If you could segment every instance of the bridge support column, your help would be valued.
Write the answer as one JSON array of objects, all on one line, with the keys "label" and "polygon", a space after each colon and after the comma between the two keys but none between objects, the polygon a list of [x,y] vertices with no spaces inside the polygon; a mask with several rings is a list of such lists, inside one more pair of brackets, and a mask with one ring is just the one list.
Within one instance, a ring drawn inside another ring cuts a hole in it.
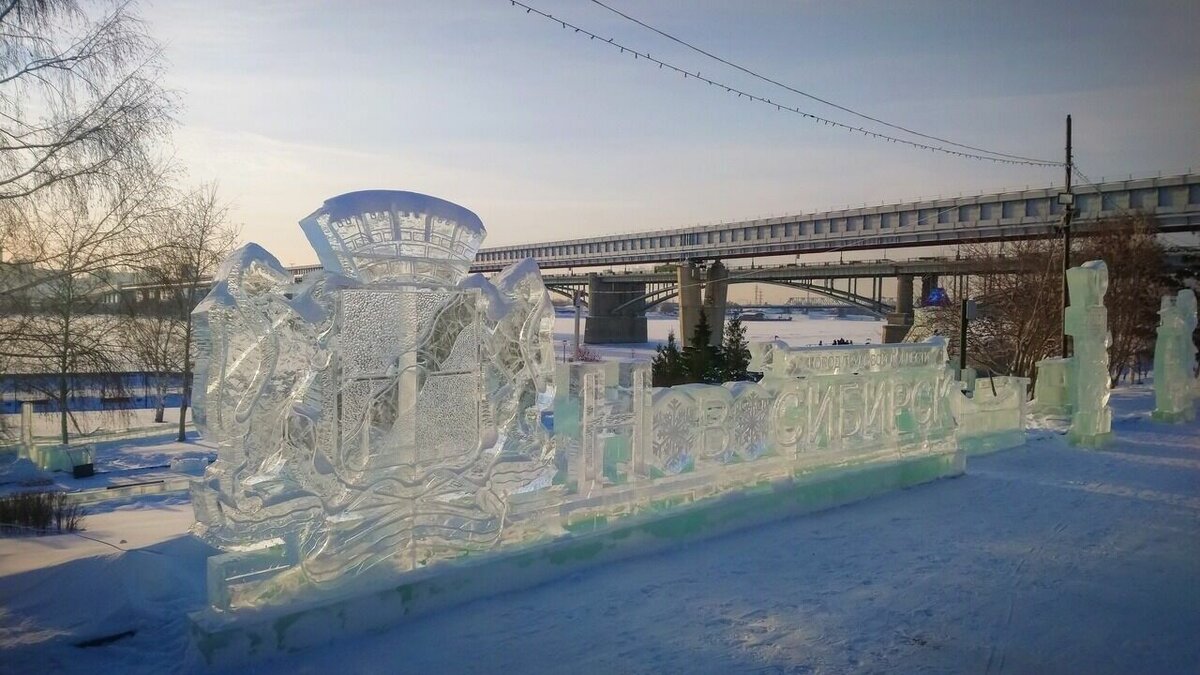
[{"label": "bridge support column", "polygon": [[700,271],[697,267],[689,263],[682,263],[677,268],[677,274],[679,309],[679,327],[677,338],[681,348],[687,346],[696,326],[699,322],[699,315],[702,308],[701,289],[703,282]]},{"label": "bridge support column", "polygon": [[913,275],[900,275],[897,279],[896,311],[887,315],[887,323],[884,327],[882,340],[886,343],[901,343],[911,327],[913,320],[913,293],[914,279]]},{"label": "bridge support column", "polygon": [[646,294],[644,283],[624,282],[595,275],[589,275],[589,314],[585,325],[584,340],[587,344],[626,344],[647,342],[647,327],[644,309],[636,302],[632,308],[616,309],[627,302],[638,300]]},{"label": "bridge support column", "polygon": [[704,292],[704,308],[709,323],[712,328],[712,334],[710,342],[713,346],[719,346],[722,342],[727,302],[728,288],[728,269],[718,260],[709,267]]}]

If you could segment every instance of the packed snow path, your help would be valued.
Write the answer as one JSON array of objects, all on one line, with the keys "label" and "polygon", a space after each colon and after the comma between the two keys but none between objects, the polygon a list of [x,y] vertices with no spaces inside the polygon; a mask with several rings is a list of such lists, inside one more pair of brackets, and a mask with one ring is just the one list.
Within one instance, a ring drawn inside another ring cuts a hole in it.
[{"label": "packed snow path", "polygon": [[[1200,671],[1200,442],[1200,424],[1170,426],[1149,421],[1149,390],[1135,388],[1114,395],[1116,442],[1100,452],[1071,448],[1056,432],[1034,431],[1026,447],[968,461],[967,475],[819,514],[776,523],[658,555],[598,568],[532,589],[475,602],[376,634],[260,664],[253,672],[287,673],[434,672],[955,672],[1179,673]],[[181,505],[145,500],[141,508],[91,516],[89,534],[144,544],[136,531],[156,509],[162,512],[155,552],[97,554],[104,546],[70,537],[0,541],[0,670],[15,672],[167,672],[184,669],[185,623],[178,614],[201,603],[204,547],[180,532],[189,522]],[[129,630],[137,632],[103,647],[72,647],[79,640]],[[37,567],[28,558],[53,550],[52,567]]]}]

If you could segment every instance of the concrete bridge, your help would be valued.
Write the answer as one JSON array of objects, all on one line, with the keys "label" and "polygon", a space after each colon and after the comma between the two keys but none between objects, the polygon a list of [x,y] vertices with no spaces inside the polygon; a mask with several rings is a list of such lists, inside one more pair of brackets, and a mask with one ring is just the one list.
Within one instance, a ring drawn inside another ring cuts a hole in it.
[{"label": "concrete bridge", "polygon": [[[481,249],[471,270],[490,273],[527,257],[534,257],[543,269],[696,261],[862,249],[894,248],[1044,237],[1060,224],[1064,208],[1058,199],[1061,188],[1045,188],[932,200],[729,223]],[[1110,182],[1075,187],[1076,226],[1082,233],[1098,220],[1136,211],[1154,217],[1161,232],[1200,231],[1200,173]]]},{"label": "concrete bridge", "polygon": [[[550,292],[569,298],[576,298],[589,309],[584,341],[590,344],[647,342],[646,311],[667,300],[678,299],[680,322],[678,334],[685,347],[703,309],[713,327],[714,339],[718,341],[725,313],[729,285],[744,283],[771,284],[823,296],[889,319],[884,338],[888,342],[902,339],[912,321],[915,281],[919,280],[923,297],[943,279],[1018,271],[1017,261],[1003,262],[926,258],[901,261],[887,260],[839,263],[745,267],[727,267],[719,260],[706,267],[694,262],[678,265],[669,270],[598,274],[547,274],[544,278]],[[897,294],[893,302],[883,298],[883,285],[886,278],[897,278]]]}]

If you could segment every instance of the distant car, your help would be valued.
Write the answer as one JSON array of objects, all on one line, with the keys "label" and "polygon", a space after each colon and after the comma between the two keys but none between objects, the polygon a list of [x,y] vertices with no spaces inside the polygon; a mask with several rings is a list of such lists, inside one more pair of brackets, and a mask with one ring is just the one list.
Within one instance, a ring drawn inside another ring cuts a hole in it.
[{"label": "distant car", "polygon": [[738,315],[738,319],[743,322],[750,321],[792,321],[791,315],[773,314],[767,314],[763,312],[745,312]]}]

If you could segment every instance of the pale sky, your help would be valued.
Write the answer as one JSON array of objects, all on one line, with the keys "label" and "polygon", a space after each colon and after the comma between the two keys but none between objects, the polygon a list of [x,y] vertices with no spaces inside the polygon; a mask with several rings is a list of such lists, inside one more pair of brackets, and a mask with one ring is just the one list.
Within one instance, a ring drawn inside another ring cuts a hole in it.
[{"label": "pale sky", "polygon": [[[698,224],[857,205],[1061,182],[1060,169],[997,165],[914,150],[828,128],[660,69],[498,0],[356,1],[276,0],[156,0],[140,6],[150,32],[163,42],[170,67],[167,84],[180,92],[183,105],[175,148],[194,182],[217,180],[247,240],[260,243],[289,265],[316,261],[296,223],[332,195],[367,188],[407,189],[454,201],[478,213],[490,233],[485,246]],[[1200,6],[1195,0],[1130,2],[829,0],[824,1],[606,0],[608,4],[764,75],[862,112],[930,134],[1007,153],[1061,159],[1065,114],[1073,114],[1077,165],[1092,178],[1200,169]],[[528,4],[708,77],[841,121],[863,123],[849,115],[753,80],[622,19],[585,0],[526,0]]]}]

